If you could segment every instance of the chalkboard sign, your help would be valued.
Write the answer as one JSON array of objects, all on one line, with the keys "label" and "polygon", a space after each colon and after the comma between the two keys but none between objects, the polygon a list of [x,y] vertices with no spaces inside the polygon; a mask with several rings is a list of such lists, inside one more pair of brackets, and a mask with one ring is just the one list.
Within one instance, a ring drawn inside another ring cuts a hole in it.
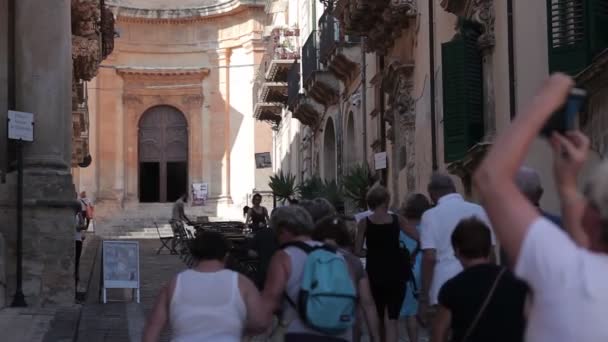
[{"label": "chalkboard sign", "polygon": [[107,303],[106,289],[112,288],[133,289],[137,292],[136,297],[138,304],[139,300],[139,243],[135,241],[103,241],[102,257],[103,263],[102,271],[103,279],[103,302]]}]

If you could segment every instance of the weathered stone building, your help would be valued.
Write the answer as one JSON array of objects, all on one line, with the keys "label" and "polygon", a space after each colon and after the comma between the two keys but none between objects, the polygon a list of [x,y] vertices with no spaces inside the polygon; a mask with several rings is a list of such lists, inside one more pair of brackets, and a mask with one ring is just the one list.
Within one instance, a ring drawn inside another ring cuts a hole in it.
[{"label": "weathered stone building", "polygon": [[[208,202],[196,212],[212,216],[234,217],[254,191],[266,188],[272,164],[265,157],[271,150],[272,136],[270,127],[254,119],[251,93],[256,69],[262,57],[263,4],[258,1],[240,0],[182,0],[169,2],[154,0],[64,0],[58,1],[0,0],[0,121],[5,122],[8,108],[33,113],[35,117],[35,142],[24,144],[24,191],[23,288],[29,305],[72,302],[74,297],[73,267],[74,210],[78,205],[76,193],[84,190],[96,203],[98,218],[117,217],[125,210],[134,208],[139,215],[169,218],[171,203],[194,183],[209,184]],[[16,180],[14,146],[6,140],[6,126],[0,125],[0,235],[6,242],[0,244],[0,288],[9,298],[15,293],[16,223]]]},{"label": "weathered stone building", "polygon": [[[397,1],[349,0],[270,2],[267,9],[288,12],[286,26],[299,28],[301,55],[288,78],[289,97],[283,100],[284,108],[281,114],[276,110],[274,147],[276,158],[275,171],[282,170],[298,175],[300,181],[315,174],[327,179],[340,178],[352,164],[366,162],[373,170],[375,154],[387,152],[387,168],[378,172],[393,194],[393,205],[399,205],[404,196],[413,191],[426,192],[426,184],[433,169],[449,172],[458,180],[463,192],[474,197],[470,184],[471,174],[498,132],[508,124],[511,118],[531,97],[550,72],[561,71],[576,75],[578,82],[590,92],[589,110],[581,117],[581,126],[590,133],[596,150],[602,155],[606,146],[604,120],[600,113],[607,108],[602,97],[605,81],[605,50],[608,46],[607,32],[608,4],[605,0],[545,1],[505,0],[401,0]],[[551,153],[547,143],[538,139],[526,162],[541,172],[545,189],[543,207],[557,212],[559,205],[552,182]],[[268,10],[269,18],[282,18]],[[269,22],[271,28],[283,22]]]},{"label": "weathered stone building", "polygon": [[97,77],[88,83],[88,104],[90,116],[89,150],[92,156],[91,166],[75,171],[75,182],[79,190],[85,190],[94,197],[102,215],[113,215],[123,208],[138,207],[146,211],[146,203],[173,202],[194,183],[207,183],[209,187],[209,200],[199,212],[214,216],[235,216],[236,209],[243,206],[253,190],[266,187],[270,167],[256,169],[255,154],[271,151],[271,132],[269,127],[253,120],[251,91],[242,91],[252,87],[256,64],[260,61],[263,7],[255,1],[174,1],[166,5],[164,1],[107,0],[106,5],[115,13],[117,35],[113,52],[102,65]]}]

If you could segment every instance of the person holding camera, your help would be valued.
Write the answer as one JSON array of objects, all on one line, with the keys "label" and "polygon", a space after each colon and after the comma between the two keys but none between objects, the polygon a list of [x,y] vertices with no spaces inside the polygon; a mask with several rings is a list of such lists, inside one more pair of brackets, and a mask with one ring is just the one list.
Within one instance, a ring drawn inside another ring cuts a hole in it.
[{"label": "person holding camera", "polygon": [[[515,273],[529,284],[533,295],[526,332],[526,341],[608,341],[608,327],[605,323],[605,313],[608,306],[608,227],[608,162],[602,163],[588,180],[583,195],[577,191],[577,177],[588,156],[589,140],[585,135],[573,128],[572,116],[577,110],[577,91],[573,90],[573,80],[566,75],[557,74],[550,77],[530,103],[513,121],[510,127],[500,134],[475,174],[474,182],[495,231],[507,255],[515,265]],[[543,216],[518,188],[515,182],[515,174],[522,164],[532,142],[541,131],[548,137],[554,152],[554,173],[562,204],[564,231]]]}]

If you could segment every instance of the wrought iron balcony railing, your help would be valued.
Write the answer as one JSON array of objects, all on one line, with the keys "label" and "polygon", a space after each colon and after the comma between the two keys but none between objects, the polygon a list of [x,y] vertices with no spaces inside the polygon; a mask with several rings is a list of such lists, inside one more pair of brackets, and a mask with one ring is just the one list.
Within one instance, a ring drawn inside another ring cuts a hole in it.
[{"label": "wrought iron balcony railing", "polygon": [[305,85],[316,70],[320,70],[319,51],[319,34],[316,30],[311,33],[306,42],[302,48],[302,79]]},{"label": "wrought iron balcony railing", "polygon": [[296,62],[292,64],[292,65],[288,73],[288,109],[293,110],[299,95],[300,89],[300,64]]},{"label": "wrought iron balcony railing", "polygon": [[320,36],[320,49],[319,54],[320,60],[323,64],[328,60],[331,55],[338,47],[340,43],[341,38],[339,21],[334,17],[332,16],[330,11],[327,8],[319,20]]}]

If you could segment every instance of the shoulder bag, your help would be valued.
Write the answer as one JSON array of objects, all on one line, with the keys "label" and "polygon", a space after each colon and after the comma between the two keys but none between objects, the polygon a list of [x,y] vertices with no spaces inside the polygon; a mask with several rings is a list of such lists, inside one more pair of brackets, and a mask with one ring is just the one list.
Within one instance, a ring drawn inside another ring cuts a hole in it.
[{"label": "shoulder bag", "polygon": [[467,330],[461,342],[467,342],[473,332],[492,298],[498,284],[500,280],[506,271],[506,268],[502,268],[496,277],[493,284],[484,301],[473,321]]}]

